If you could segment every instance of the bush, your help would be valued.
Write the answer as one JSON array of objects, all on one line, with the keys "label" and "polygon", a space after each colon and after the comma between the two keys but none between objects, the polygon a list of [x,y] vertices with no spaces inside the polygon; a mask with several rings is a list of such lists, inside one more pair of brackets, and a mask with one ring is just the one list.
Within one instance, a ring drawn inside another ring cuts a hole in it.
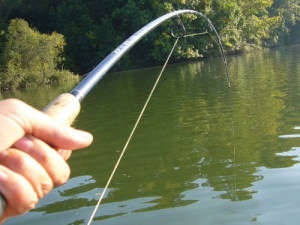
[{"label": "bush", "polygon": [[[25,20],[19,19],[12,19],[7,32],[7,41],[4,50],[3,56],[4,66],[4,70],[0,75],[1,89],[8,89],[25,88],[30,86],[45,85],[52,83],[54,77],[57,77],[58,83],[68,79],[73,76],[71,72],[57,69],[58,65],[62,63],[63,59],[61,56],[65,45],[64,36],[55,32],[51,34],[42,34],[31,28]],[[66,78],[62,78],[61,76],[66,76]]]}]

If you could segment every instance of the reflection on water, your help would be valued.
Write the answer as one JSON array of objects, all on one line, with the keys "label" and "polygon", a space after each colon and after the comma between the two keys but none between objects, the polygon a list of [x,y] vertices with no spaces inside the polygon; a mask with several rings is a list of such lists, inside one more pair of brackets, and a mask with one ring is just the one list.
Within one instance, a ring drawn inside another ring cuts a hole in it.
[{"label": "reflection on water", "polygon": [[[298,156],[299,158],[299,139],[279,139],[279,135],[298,133],[292,127],[299,125],[300,94],[300,45],[276,50],[258,52],[230,58],[232,88],[228,89],[224,77],[224,67],[220,58],[203,62],[170,66],[152,100],[150,105],[121,165],[103,204],[96,216],[95,224],[184,224],[188,225],[201,224],[298,224],[300,217],[298,208],[300,200],[298,194],[300,187]],[[83,110],[75,125],[92,131],[95,136],[95,143],[87,150],[74,154],[71,160],[73,176],[70,182],[52,192],[46,199],[42,201],[37,209],[23,217],[10,220],[5,224],[68,224],[73,225],[84,224],[91,213],[121,148],[124,143],[159,69],[151,69],[112,74],[104,79],[83,104]],[[56,92],[40,95],[44,90],[18,95],[37,106],[44,105]],[[45,96],[41,100],[37,96]]]}]

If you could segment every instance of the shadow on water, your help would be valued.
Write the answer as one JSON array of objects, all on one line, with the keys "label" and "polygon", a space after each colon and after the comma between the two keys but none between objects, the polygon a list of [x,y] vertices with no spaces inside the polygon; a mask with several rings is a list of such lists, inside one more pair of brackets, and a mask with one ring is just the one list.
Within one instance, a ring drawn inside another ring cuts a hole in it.
[{"label": "shadow on water", "polygon": [[[276,50],[257,52],[229,59],[232,87],[228,90],[224,76],[224,67],[220,59],[214,59],[204,62],[170,66],[153,98],[141,124],[115,177],[103,204],[97,214],[95,224],[151,224],[155,223],[168,224],[193,224],[198,220],[205,224],[260,224],[259,221],[269,221],[269,213],[273,206],[266,192],[274,190],[274,180],[289,181],[287,177],[282,177],[283,171],[292,174],[298,163],[297,139],[279,140],[278,135],[293,132],[292,127],[300,124],[299,117],[300,105],[299,101],[300,85],[299,46]],[[95,136],[95,143],[87,150],[74,154],[71,160],[73,176],[70,182],[54,191],[42,201],[37,209],[20,219],[11,220],[6,224],[22,224],[26,223],[51,224],[84,224],[91,212],[96,202],[122,146],[154,80],[158,69],[151,69],[119,73],[106,77],[84,102],[81,114],[75,125],[92,131]],[[294,186],[277,185],[277,192],[284,191],[295,193]],[[285,198],[277,195],[273,198],[284,204]],[[297,207],[296,201],[290,207]],[[289,149],[296,150],[290,155]],[[273,221],[263,224],[275,224]],[[26,95],[21,96],[26,100]]]}]

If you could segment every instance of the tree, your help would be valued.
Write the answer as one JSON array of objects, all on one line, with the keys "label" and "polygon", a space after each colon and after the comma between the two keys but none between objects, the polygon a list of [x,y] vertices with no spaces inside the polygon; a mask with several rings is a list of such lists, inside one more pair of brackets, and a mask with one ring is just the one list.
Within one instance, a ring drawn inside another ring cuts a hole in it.
[{"label": "tree", "polygon": [[29,27],[29,25],[25,20],[19,19],[15,19],[10,22],[7,34],[7,41],[4,52],[4,58],[5,68],[0,77],[2,89],[7,89],[22,88],[33,85],[49,84],[51,81],[64,79],[63,78],[58,76],[66,76],[71,77],[71,73],[67,71],[58,71],[57,66],[64,60],[61,56],[65,42],[62,35],[54,32],[50,35],[42,34],[35,30]]},{"label": "tree", "polygon": [[299,1],[291,0],[274,0],[274,4],[273,5],[271,9],[270,7],[270,14],[273,15],[278,15],[281,19],[281,23],[279,27],[274,32],[274,33],[273,37],[278,38],[274,41],[278,40],[277,41],[287,44],[290,40],[290,34],[294,34],[295,38],[299,34],[300,14],[300,3]]},{"label": "tree", "polygon": [[[67,43],[64,54],[66,67],[78,73],[84,74],[90,70],[102,59],[131,34],[153,19],[173,10],[187,8],[199,11],[207,15],[216,27],[220,34],[227,51],[242,50],[251,46],[269,46],[287,43],[292,35],[297,39],[299,27],[300,2],[295,0],[253,0],[249,1],[241,0],[170,0],[163,1],[153,0],[58,0],[0,0],[0,55],[3,50],[3,33],[10,19],[17,18],[23,18],[40,31],[48,33],[55,31],[63,34]],[[141,41],[122,61],[122,69],[130,67],[145,66],[161,63],[172,46],[173,39],[169,34],[170,23],[165,23],[157,32],[153,32]],[[188,40],[186,44],[176,51],[176,59],[181,60],[197,58],[202,55],[206,56],[217,51],[208,35]],[[199,20],[191,16],[181,16],[187,29],[191,31],[195,28],[205,31],[208,24],[203,20]]]}]

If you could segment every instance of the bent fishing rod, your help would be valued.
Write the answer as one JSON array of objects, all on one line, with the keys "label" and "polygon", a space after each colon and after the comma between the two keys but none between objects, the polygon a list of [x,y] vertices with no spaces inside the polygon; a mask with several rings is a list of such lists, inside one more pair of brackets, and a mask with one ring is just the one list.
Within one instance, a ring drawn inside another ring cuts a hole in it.
[{"label": "bent fishing rod", "polygon": [[[76,118],[80,111],[80,103],[87,95],[99,82],[116,63],[124,55],[137,43],[145,36],[161,24],[170,19],[183,14],[192,14],[200,17],[206,20],[211,31],[215,33],[217,37],[216,41],[219,47],[225,65],[228,84],[230,87],[229,74],[227,68],[227,63],[220,37],[217,31],[210,20],[210,19],[200,12],[194,10],[184,9],[183,10],[179,10],[168,13],[158,18],[147,24],[133,34],[116,48],[108,55],[92,70],[88,74],[85,78],[81,81],[68,93],[61,94],[46,106],[43,111],[50,116],[62,124],[71,125]],[[5,210],[7,204],[4,196],[0,195],[0,215],[2,215]],[[171,55],[170,54],[164,66],[165,67]],[[181,37],[185,35],[178,36],[176,42]],[[145,110],[146,104],[143,110]],[[174,47],[171,52],[172,54]],[[152,92],[150,96],[151,98]],[[157,82],[154,87],[156,86]]]}]

